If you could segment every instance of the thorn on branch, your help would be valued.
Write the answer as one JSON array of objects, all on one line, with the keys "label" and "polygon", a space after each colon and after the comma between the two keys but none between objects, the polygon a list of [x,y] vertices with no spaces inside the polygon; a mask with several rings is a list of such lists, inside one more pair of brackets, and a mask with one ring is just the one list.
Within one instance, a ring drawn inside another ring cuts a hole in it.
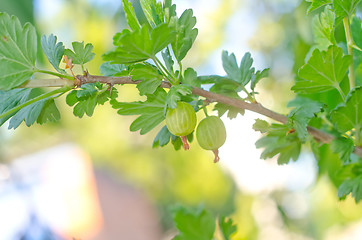
[{"label": "thorn on branch", "polygon": [[81,87],[82,85],[87,83],[87,80],[89,76],[89,73],[87,69],[83,74],[85,75],[81,76],[75,76],[75,80],[74,82],[76,87]]}]

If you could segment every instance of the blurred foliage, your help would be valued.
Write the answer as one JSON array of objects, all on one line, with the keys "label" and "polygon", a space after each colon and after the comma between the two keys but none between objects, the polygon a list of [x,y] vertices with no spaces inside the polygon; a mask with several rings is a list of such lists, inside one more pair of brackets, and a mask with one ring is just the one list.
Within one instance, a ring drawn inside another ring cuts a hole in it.
[{"label": "blurred foliage", "polygon": [[[214,7],[207,8],[207,11],[204,11],[204,16],[203,14],[201,19],[199,13],[197,13],[196,8],[194,11],[197,17],[198,25],[196,26],[199,31],[198,37],[192,49],[186,57],[185,59],[186,67],[192,67],[194,68],[200,66],[211,58],[214,51],[218,49],[223,44],[228,33],[227,30],[227,25],[231,18],[235,14],[242,4],[242,1],[238,0],[225,0],[223,1],[217,1]],[[173,1],[177,4],[179,1]],[[218,51],[217,53],[219,56],[220,54]]]},{"label": "blurred foliage", "polygon": [[24,24],[26,22],[34,23],[34,14],[33,1],[25,0],[9,1],[11,0],[3,0],[1,3],[0,7],[0,11],[8,12],[11,16],[12,15],[18,16],[19,20]]},{"label": "blurred foliage", "polygon": [[[4,155],[6,145],[5,144],[1,144],[0,147],[0,163],[4,161],[3,157]],[[0,129],[0,138],[0,142],[4,142],[6,141],[4,135],[5,135],[3,131],[1,131],[3,129]]]},{"label": "blurred foliage", "polygon": [[[328,155],[329,162],[320,162],[318,171],[321,176],[316,185],[301,193],[285,191],[266,192],[253,196],[240,192],[230,176],[219,164],[213,164],[211,153],[202,151],[196,143],[192,143],[190,151],[175,152],[172,147],[151,149],[152,141],[157,132],[144,136],[129,131],[128,127],[133,119],[116,115],[109,105],[96,110],[92,118],[77,119],[73,116],[71,108],[65,105],[63,99],[58,106],[63,115],[61,122],[28,128],[21,126],[17,132],[10,132],[7,143],[0,146],[1,156],[8,160],[22,154],[33,152],[60,142],[71,141],[78,144],[91,155],[97,168],[103,168],[146,193],[160,211],[164,228],[170,228],[172,219],[168,207],[176,203],[193,206],[203,203],[207,208],[218,214],[231,215],[238,227],[238,232],[231,239],[261,239],[265,236],[275,240],[269,231],[285,231],[291,239],[302,235],[314,239],[323,239],[331,226],[344,226],[351,222],[359,220],[362,215],[362,205],[357,205],[349,198],[341,202],[336,199],[336,190],[333,184],[338,184],[340,180],[336,176],[336,157],[327,144],[318,152],[313,152],[318,162],[318,155]],[[187,59],[187,65],[195,67],[200,66],[223,44],[226,34],[226,27],[232,16],[241,8],[247,7],[253,14],[258,23],[249,46],[253,52],[259,52],[263,57],[263,64],[271,68],[270,76],[258,89],[260,102],[281,112],[285,112],[287,102],[294,97],[290,90],[297,69],[303,65],[313,43],[313,35],[311,27],[312,14],[305,16],[309,3],[302,1],[272,0],[245,1],[229,0],[225,1],[219,0],[217,6],[198,19],[200,33],[195,45]],[[88,42],[94,44],[95,59],[85,67],[93,74],[98,74],[102,54],[111,48],[112,36],[125,26],[124,13],[120,6],[112,15],[85,0],[71,0],[63,1],[61,6],[50,19],[33,15],[33,7],[30,0],[2,0],[0,10],[15,14],[23,21],[37,22],[39,32],[46,34],[54,33],[69,47],[72,40]],[[136,100],[138,90],[133,86],[118,87],[119,98],[124,101]],[[336,99],[331,99],[328,92],[308,97],[322,99],[332,103]],[[336,36],[337,41],[344,41],[344,31],[337,29]],[[134,4],[136,13],[142,15],[140,4]]]}]

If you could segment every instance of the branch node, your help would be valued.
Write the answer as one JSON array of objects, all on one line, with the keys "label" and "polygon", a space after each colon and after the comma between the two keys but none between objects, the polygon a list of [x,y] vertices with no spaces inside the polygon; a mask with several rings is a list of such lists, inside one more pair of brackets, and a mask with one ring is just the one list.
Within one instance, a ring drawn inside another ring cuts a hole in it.
[{"label": "branch node", "polygon": [[112,83],[106,83],[108,86],[108,90],[110,93],[111,96],[112,92],[114,84]]}]

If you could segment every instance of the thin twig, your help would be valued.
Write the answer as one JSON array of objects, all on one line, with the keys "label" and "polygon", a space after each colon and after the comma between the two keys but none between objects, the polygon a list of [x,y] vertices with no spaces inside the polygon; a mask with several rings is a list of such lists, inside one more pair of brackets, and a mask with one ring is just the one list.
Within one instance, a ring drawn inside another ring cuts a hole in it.
[{"label": "thin twig", "polygon": [[43,79],[31,80],[18,87],[21,88],[31,88],[50,87],[55,87],[72,86],[74,85],[74,81],[73,80],[58,78],[54,79]]}]

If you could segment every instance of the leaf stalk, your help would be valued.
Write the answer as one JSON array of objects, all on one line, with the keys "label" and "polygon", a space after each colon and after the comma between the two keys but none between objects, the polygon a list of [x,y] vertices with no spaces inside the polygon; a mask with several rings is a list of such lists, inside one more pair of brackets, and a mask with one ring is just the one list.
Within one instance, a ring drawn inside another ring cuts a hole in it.
[{"label": "leaf stalk", "polygon": [[59,73],[46,70],[36,69],[35,72],[37,72],[46,74],[56,76],[60,78],[66,78],[64,79],[74,80],[74,77],[67,75],[61,74]]},{"label": "leaf stalk", "polygon": [[338,91],[340,94],[343,100],[344,102],[346,97],[344,93],[338,84],[335,86]]},{"label": "leaf stalk", "polygon": [[[345,32],[347,45],[348,53],[353,59],[353,45],[354,45],[351,31],[349,18],[348,16],[344,18],[343,21]],[[353,60],[349,67],[349,75],[348,73],[350,89],[353,89],[355,86],[355,76],[353,64]]]},{"label": "leaf stalk", "polygon": [[155,63],[157,67],[167,79],[169,79],[172,84],[174,85],[176,83],[176,79],[175,78],[167,69],[157,57],[155,57],[151,59],[155,62]]}]

